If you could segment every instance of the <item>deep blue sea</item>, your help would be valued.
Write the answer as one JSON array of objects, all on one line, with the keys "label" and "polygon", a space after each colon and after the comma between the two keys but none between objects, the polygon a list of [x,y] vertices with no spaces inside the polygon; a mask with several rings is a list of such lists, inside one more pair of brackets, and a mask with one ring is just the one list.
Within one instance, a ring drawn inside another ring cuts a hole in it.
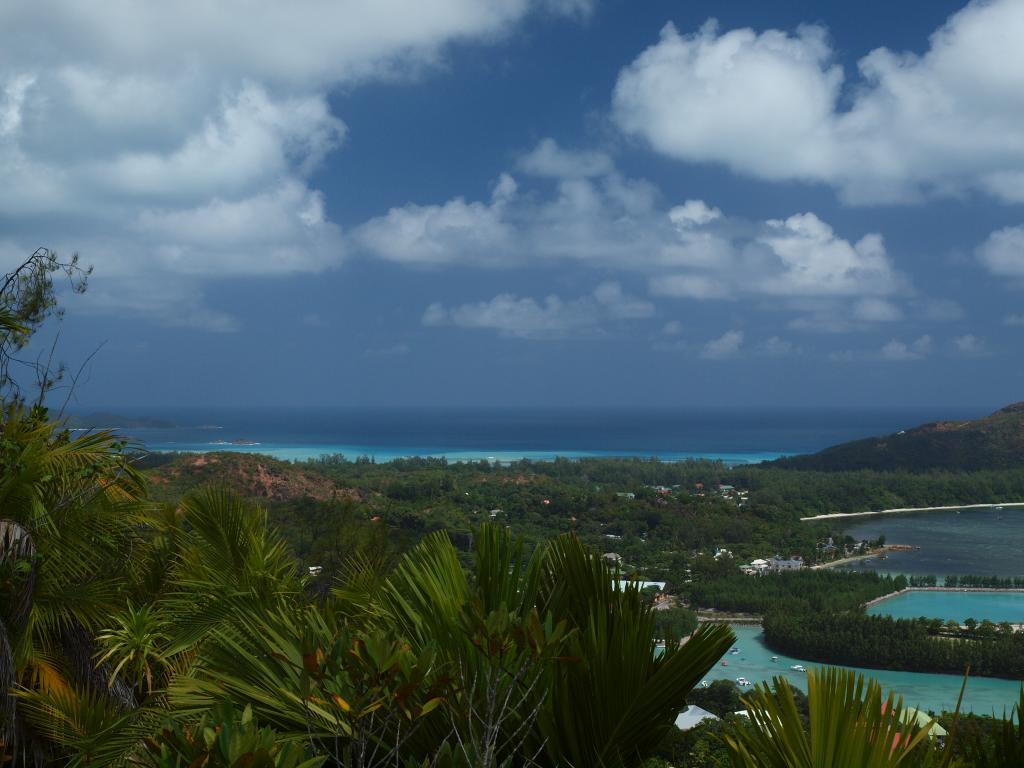
[{"label": "deep blue sea", "polygon": [[352,458],[363,455],[382,461],[401,456],[443,456],[457,460],[613,456],[640,456],[674,460],[701,457],[719,459],[732,463],[751,463],[791,454],[813,452],[840,442],[892,432],[936,419],[975,418],[992,409],[772,409],[741,407],[729,409],[655,409],[651,408],[551,409],[492,408],[488,409],[302,409],[298,408],[218,409],[121,408],[103,408],[126,416],[164,418],[178,425],[170,429],[128,429],[124,432],[153,451],[194,451],[233,450],[259,452],[293,460],[340,453]]}]

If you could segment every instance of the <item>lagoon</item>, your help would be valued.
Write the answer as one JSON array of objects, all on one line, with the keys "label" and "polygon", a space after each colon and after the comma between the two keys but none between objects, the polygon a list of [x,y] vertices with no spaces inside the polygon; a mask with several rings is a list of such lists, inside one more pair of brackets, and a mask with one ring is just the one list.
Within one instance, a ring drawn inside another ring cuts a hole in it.
[{"label": "lagoon", "polygon": [[[735,646],[741,650],[739,654],[727,654],[722,659],[729,664],[723,667],[720,662],[710,671],[706,679],[735,679],[742,676],[756,683],[779,675],[802,690],[806,690],[806,674],[789,669],[792,664],[801,664],[809,669],[821,666],[817,662],[777,654],[764,646],[762,628],[757,625],[731,625],[737,639]],[[937,711],[954,709],[962,680],[960,676],[854,668],[879,681],[885,692],[891,690],[904,697],[905,703],[926,710]],[[1019,681],[976,677],[969,680],[964,697],[963,711],[971,711],[978,714],[1002,714],[1009,711],[1017,701],[1021,684]],[[778,655],[778,661],[772,661],[772,655]]]},{"label": "lagoon", "polygon": [[876,570],[887,573],[943,576],[948,575],[994,575],[1002,577],[1024,575],[1024,561],[1021,557],[1020,545],[1024,538],[1024,508],[981,509],[889,515],[851,520],[843,531],[855,539],[876,539],[883,534],[888,543],[908,544],[920,548],[909,551],[890,552],[885,559],[875,558],[856,562],[843,566],[844,570]]},{"label": "lagoon", "polygon": [[891,616],[895,618],[940,618],[945,621],[952,620],[962,623],[966,618],[973,618],[980,622],[983,618],[996,623],[1005,621],[1014,624],[1024,624],[1024,593],[1014,591],[996,592],[944,591],[908,591],[871,605],[867,610],[869,614]]}]

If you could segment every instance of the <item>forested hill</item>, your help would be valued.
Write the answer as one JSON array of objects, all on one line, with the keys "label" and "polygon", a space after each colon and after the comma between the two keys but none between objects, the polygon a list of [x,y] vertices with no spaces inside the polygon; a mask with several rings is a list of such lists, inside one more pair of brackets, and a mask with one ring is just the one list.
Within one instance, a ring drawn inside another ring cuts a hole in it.
[{"label": "forested hill", "polygon": [[869,469],[878,471],[975,470],[1017,468],[1024,467],[1024,401],[1003,408],[986,417],[969,421],[945,421],[931,423],[890,435],[859,440],[834,446],[815,454],[780,459],[767,464],[783,468],[832,471]]}]

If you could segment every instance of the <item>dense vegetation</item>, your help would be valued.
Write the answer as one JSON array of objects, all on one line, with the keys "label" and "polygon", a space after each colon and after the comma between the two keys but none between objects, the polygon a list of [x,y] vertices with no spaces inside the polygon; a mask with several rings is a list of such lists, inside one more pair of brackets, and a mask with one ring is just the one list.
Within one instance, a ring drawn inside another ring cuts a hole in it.
[{"label": "dense vegetation", "polygon": [[719,610],[766,615],[780,613],[805,618],[826,612],[857,611],[863,603],[906,587],[908,582],[904,576],[884,576],[873,572],[861,573],[849,573],[827,570],[817,571],[804,570],[754,577],[735,572],[727,575],[701,579],[687,586],[685,591],[694,606]]},{"label": "dense vegetation", "polygon": [[1013,632],[1009,625],[971,622],[972,629],[961,630],[936,619],[897,619],[854,612],[832,612],[820,614],[790,614],[784,611],[772,611],[764,616],[763,627],[767,644],[783,653],[833,664],[900,670],[962,674],[969,666],[972,675],[1024,679],[1024,634]]},{"label": "dense vegetation", "polygon": [[787,468],[835,471],[870,469],[885,471],[920,471],[940,469],[962,471],[1021,468],[1024,464],[1024,403],[1017,403],[1001,409],[986,417],[972,421],[940,422],[924,425],[887,436],[864,439],[831,447],[812,455],[791,457],[778,460],[776,465]]},{"label": "dense vegetation", "polygon": [[949,575],[944,578],[944,586],[949,587],[993,589],[1024,589],[1024,577],[1006,577],[971,575]]},{"label": "dense vegetation", "polygon": [[[62,383],[60,369],[35,368],[37,392],[30,394],[10,375],[11,363],[55,307],[53,275],[81,276],[76,265],[39,251],[0,284],[0,742],[4,759],[16,765],[280,768],[400,766],[404,768],[489,768],[521,766],[633,767],[672,753],[674,765],[799,766],[931,766],[943,750],[917,722],[904,722],[899,703],[883,700],[877,686],[834,671],[810,674],[806,705],[779,679],[744,700],[749,719],[729,717],[694,740],[680,742],[672,724],[694,687],[734,641],[728,627],[704,625],[681,646],[674,638],[693,627],[693,614],[681,609],[657,610],[637,587],[617,587],[614,568],[584,541],[614,542],[636,562],[678,573],[682,584],[720,581],[722,601],[733,592],[735,559],[693,550],[735,540],[737,552],[773,546],[819,551],[821,527],[792,525],[792,514],[724,494],[652,488],[660,465],[645,461],[505,467],[327,461],[297,469],[259,459],[245,466],[223,457],[172,458],[146,476],[119,436],[104,430],[75,435],[44,405]],[[1021,731],[1011,718],[977,741],[952,742],[961,765],[1019,765]],[[805,602],[781,601],[799,611],[824,601],[822,588],[801,575],[759,580],[765,602],[778,584],[810,590]],[[822,574],[839,593],[832,604],[845,607],[884,582]],[[715,478],[723,467],[696,463],[668,470]],[[253,487],[271,501],[271,512],[250,499]],[[970,629],[972,643],[992,633],[984,624]]]}]

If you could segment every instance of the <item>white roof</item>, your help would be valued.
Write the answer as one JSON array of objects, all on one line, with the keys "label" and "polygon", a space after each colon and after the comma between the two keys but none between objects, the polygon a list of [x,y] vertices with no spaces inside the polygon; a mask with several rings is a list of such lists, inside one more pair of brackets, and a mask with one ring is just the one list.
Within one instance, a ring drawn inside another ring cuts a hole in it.
[{"label": "white roof", "polygon": [[641,591],[650,587],[656,587],[659,591],[663,591],[667,582],[661,581],[624,580],[620,580],[618,583],[620,590],[625,590],[627,586],[634,585]]},{"label": "white roof", "polygon": [[759,559],[752,560],[751,565],[755,566],[764,565],[768,565],[768,561],[764,559]]},{"label": "white roof", "polygon": [[692,729],[705,720],[718,720],[717,716],[695,705],[691,705],[678,714],[675,723],[676,727],[680,730],[685,731]]}]

